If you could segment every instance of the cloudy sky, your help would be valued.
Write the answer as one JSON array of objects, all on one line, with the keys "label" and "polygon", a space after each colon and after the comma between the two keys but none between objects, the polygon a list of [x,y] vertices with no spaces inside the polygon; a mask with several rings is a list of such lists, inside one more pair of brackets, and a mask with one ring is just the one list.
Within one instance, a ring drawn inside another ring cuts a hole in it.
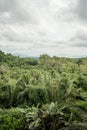
[{"label": "cloudy sky", "polygon": [[16,55],[33,56],[38,56],[41,54],[47,54],[53,56],[53,55],[62,56],[72,57],[87,56],[87,0],[0,0],[0,50],[1,50],[7,53],[11,53]]}]

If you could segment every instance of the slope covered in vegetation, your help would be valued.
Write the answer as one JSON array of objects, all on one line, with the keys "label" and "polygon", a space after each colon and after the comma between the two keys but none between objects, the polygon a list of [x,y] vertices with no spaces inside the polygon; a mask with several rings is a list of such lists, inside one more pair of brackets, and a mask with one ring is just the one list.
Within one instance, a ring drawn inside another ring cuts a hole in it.
[{"label": "slope covered in vegetation", "polygon": [[55,56],[51,57],[45,54],[40,56],[38,59],[30,58],[22,58],[14,56],[10,54],[4,54],[4,52],[0,51],[0,130],[49,130],[74,130],[81,129],[86,130],[87,128],[87,124],[86,126],[87,120],[87,58],[76,58],[78,59],[70,58],[60,58]]}]

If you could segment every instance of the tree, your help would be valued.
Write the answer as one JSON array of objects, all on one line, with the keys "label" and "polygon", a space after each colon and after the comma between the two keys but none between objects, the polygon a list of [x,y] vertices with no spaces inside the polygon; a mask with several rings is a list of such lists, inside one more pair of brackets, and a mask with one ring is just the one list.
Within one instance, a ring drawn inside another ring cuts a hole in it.
[{"label": "tree", "polygon": [[77,62],[78,66],[82,65],[83,63],[82,59],[78,59]]}]

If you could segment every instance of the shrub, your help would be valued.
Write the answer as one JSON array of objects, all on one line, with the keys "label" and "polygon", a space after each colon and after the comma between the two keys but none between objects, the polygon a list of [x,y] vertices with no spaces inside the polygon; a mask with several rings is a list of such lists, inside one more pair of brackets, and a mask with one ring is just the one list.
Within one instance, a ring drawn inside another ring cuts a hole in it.
[{"label": "shrub", "polygon": [[13,110],[13,108],[9,110],[4,110],[1,115],[1,112],[0,115],[0,130],[6,130],[4,129],[9,130],[23,130],[23,129],[25,125],[24,113],[23,112],[21,109],[15,108]]}]

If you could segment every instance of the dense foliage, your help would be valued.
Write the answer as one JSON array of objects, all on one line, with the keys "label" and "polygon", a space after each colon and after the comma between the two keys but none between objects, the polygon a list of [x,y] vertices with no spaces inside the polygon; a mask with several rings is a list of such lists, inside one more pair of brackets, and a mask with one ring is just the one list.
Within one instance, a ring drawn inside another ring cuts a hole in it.
[{"label": "dense foliage", "polygon": [[[72,126],[70,125],[77,123],[78,126],[85,130],[86,125],[87,121],[87,58],[60,58],[55,56],[51,57],[45,54],[40,56],[39,58],[22,58],[8,54],[3,53],[5,52],[0,51],[0,130],[49,130],[59,130],[68,130],[68,129],[72,130]],[[81,126],[81,122],[82,124],[84,126]],[[78,125],[79,122],[80,125]]]}]

